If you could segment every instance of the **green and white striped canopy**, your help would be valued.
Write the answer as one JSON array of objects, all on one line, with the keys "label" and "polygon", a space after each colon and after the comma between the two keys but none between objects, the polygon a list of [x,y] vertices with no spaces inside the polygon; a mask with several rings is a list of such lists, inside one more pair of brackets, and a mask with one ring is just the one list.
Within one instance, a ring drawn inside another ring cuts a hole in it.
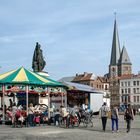
[{"label": "green and white striped canopy", "polygon": [[56,87],[57,86],[64,86],[64,85],[56,81],[46,77],[44,77],[36,73],[26,69],[23,67],[20,68],[15,70],[13,70],[11,71],[0,75],[0,84],[26,84],[31,85],[52,86]]}]

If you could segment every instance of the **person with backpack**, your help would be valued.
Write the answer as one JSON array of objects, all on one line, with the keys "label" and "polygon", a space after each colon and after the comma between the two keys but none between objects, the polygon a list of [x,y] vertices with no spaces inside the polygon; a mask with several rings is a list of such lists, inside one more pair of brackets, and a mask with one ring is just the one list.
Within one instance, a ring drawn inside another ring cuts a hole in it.
[{"label": "person with backpack", "polygon": [[116,130],[118,133],[118,121],[119,119],[118,110],[117,106],[114,106],[111,110],[111,115],[112,129],[112,134],[114,131],[114,124],[116,124]]},{"label": "person with backpack", "polygon": [[125,121],[126,119],[127,127],[127,132],[126,130],[127,133],[130,132],[131,124],[131,120],[134,120],[134,116],[133,109],[132,109],[130,104],[128,104],[128,106],[125,111],[124,116]]},{"label": "person with backpack", "polygon": [[104,133],[106,129],[107,118],[108,116],[109,109],[106,104],[105,101],[100,109],[101,118],[102,122],[102,126]]}]

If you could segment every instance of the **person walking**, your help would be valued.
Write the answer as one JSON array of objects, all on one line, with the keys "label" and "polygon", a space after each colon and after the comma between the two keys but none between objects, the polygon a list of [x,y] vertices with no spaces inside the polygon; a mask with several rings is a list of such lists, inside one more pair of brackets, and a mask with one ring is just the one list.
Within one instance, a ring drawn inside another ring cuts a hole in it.
[{"label": "person walking", "polygon": [[133,109],[132,109],[130,104],[128,104],[128,106],[125,111],[124,118],[126,120],[127,126],[127,132],[126,130],[127,133],[130,132],[131,124],[131,120],[134,120],[134,116]]},{"label": "person walking", "polygon": [[112,129],[112,134],[114,131],[114,124],[116,124],[116,130],[118,133],[118,121],[119,119],[118,110],[117,106],[114,106],[112,110],[111,108],[111,115]]},{"label": "person walking", "polygon": [[109,109],[106,104],[105,101],[100,109],[101,118],[102,122],[102,126],[104,133],[106,129],[107,118],[108,116]]}]

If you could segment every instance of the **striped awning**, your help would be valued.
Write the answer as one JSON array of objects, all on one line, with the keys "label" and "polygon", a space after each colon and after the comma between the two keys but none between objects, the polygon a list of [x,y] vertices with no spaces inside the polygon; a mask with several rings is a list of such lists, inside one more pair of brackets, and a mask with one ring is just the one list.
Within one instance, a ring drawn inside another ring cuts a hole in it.
[{"label": "striped awning", "polygon": [[36,73],[26,69],[23,67],[20,68],[15,70],[13,70],[11,71],[0,75],[0,84],[23,84],[36,85],[40,85],[44,86],[42,85],[51,86],[64,86],[64,85],[54,80],[50,79],[46,77],[44,77]]}]

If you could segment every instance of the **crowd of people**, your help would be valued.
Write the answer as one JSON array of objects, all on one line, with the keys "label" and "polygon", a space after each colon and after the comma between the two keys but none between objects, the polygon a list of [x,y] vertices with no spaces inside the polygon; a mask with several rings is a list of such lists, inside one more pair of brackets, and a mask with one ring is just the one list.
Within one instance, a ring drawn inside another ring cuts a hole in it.
[{"label": "crowd of people", "polygon": [[[112,130],[113,134],[115,129],[114,127],[116,124],[116,132],[119,132],[119,128],[118,124],[119,118],[119,113],[117,105],[116,107],[115,105],[112,109],[111,107],[111,111],[107,106],[105,102],[100,109],[101,118],[102,122],[102,126],[104,133],[106,129],[107,118],[109,117],[111,118]],[[132,108],[130,104],[129,103],[126,109],[125,108],[124,117],[125,122],[126,120],[127,126],[126,131],[127,133],[130,132],[131,125],[131,121],[134,120],[134,113]]]},{"label": "crowd of people", "polygon": [[[70,106],[66,108],[64,106],[60,106],[60,108],[55,109],[51,109],[45,108],[41,105],[32,106],[34,105],[31,103],[29,104],[28,111],[28,115],[24,106],[16,106],[16,104],[14,102],[5,112],[7,117],[8,117],[11,119],[12,123],[12,127],[17,127],[19,124],[22,128],[24,123],[27,126],[34,126],[37,124],[41,125],[40,124],[41,120],[44,124],[45,120],[48,124],[54,123],[56,126],[61,124],[63,120],[64,123],[65,121],[66,127],[69,127],[71,122],[70,120],[72,119],[73,123],[77,121],[79,125],[82,121],[82,118],[86,116],[88,115],[86,114],[92,114],[91,117],[93,114],[88,110],[88,106],[83,105],[81,106],[76,105],[74,106]],[[103,132],[104,131],[105,133],[106,129],[107,119],[110,118],[112,126],[111,126],[113,134],[116,130],[117,133],[119,130],[119,111],[117,106],[114,106],[114,107],[110,109],[108,108],[106,103],[104,103],[100,109],[99,114],[99,115],[101,119]],[[129,103],[126,109],[125,108],[124,117],[125,122],[126,120],[127,128],[127,132],[130,132],[131,125],[131,121],[135,119],[134,118],[135,113],[130,104]]]},{"label": "crowd of people", "polygon": [[22,106],[22,105],[17,106],[16,103],[13,103],[12,105],[7,108],[5,106],[5,120],[11,120],[12,124],[12,127],[23,127],[24,123],[27,126],[35,126],[38,122],[40,125],[41,120],[41,118],[44,122],[46,117],[47,119],[48,114],[47,113],[47,108],[45,108],[41,105],[37,105],[34,107],[32,103],[30,103],[28,109],[28,114],[26,111],[26,106]]},{"label": "crowd of people", "polygon": [[[68,128],[71,124],[70,120],[73,119],[74,121],[78,121],[79,125],[81,121],[81,119],[84,115],[88,114],[88,107],[87,105],[77,106],[79,105],[72,106],[72,105],[68,107],[61,106],[58,108],[45,108],[41,105],[32,106],[34,105],[31,102],[29,105],[28,110],[28,114],[26,111],[26,106],[22,106],[22,105],[17,106],[16,103],[12,103],[8,108],[6,106],[5,109],[5,120],[11,120],[12,124],[12,127],[23,127],[23,125],[30,126],[35,126],[36,124],[45,123],[51,124],[52,123],[55,125],[60,125],[60,123],[65,122],[65,123]],[[3,112],[2,110],[1,113]]]}]

